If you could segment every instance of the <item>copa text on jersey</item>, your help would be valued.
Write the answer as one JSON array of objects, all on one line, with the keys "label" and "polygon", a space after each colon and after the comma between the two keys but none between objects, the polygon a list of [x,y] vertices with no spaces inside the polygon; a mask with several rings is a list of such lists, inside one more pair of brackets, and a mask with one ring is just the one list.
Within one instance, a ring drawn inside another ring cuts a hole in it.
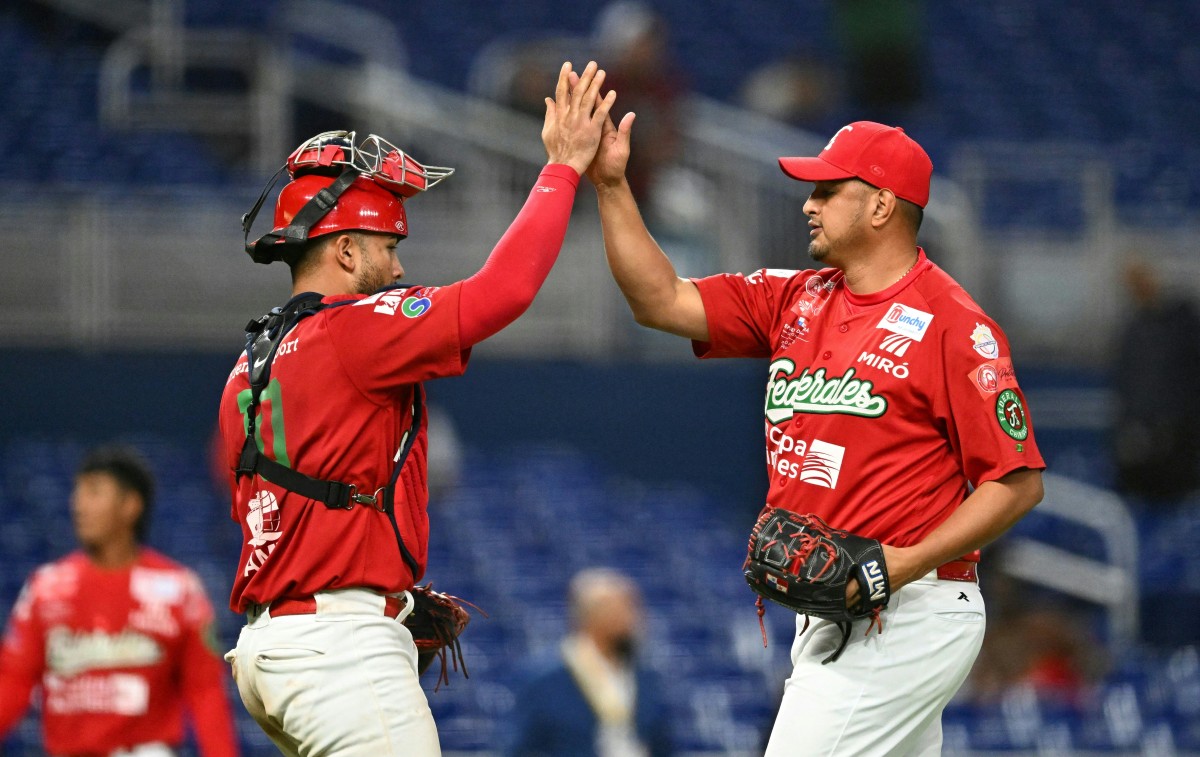
[{"label": "copa text on jersey", "polygon": [[795,362],[787,358],[778,358],[770,364],[764,412],[767,420],[774,424],[789,420],[795,413],[843,414],[867,417],[879,417],[886,412],[888,404],[884,396],[872,393],[873,381],[855,378],[855,369],[850,368],[843,375],[827,378],[825,368],[819,368],[812,372],[806,367],[797,377]]}]

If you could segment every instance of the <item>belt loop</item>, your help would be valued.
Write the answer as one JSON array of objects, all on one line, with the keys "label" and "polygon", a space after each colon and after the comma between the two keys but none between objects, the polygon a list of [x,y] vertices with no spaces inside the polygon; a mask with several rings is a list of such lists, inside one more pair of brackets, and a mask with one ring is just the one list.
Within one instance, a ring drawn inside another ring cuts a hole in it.
[{"label": "belt loop", "polygon": [[415,610],[415,602],[413,597],[409,591],[406,590],[402,592],[392,596],[403,597],[406,602],[395,619],[398,622],[403,623],[406,618]]}]

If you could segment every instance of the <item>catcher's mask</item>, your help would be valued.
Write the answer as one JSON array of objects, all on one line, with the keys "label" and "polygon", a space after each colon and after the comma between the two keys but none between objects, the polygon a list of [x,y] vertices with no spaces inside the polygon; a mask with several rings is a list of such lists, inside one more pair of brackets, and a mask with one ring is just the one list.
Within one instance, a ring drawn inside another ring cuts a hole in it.
[{"label": "catcher's mask", "polygon": [[[303,248],[308,240],[333,232],[351,230],[391,234],[404,238],[408,230],[404,200],[432,187],[453,173],[454,169],[423,165],[389,142],[373,133],[356,145],[354,131],[329,131],[314,136],[297,147],[268,183],[251,209],[242,218],[246,250],[255,262],[265,264],[286,259]],[[276,204],[273,229],[252,243],[248,240],[250,229],[266,198],[284,170],[291,180],[281,191]]]}]

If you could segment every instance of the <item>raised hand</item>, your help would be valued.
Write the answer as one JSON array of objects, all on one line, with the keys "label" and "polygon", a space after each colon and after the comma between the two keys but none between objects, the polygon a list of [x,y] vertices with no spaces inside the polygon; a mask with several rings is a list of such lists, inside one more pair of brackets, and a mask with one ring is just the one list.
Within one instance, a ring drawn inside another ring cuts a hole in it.
[{"label": "raised hand", "polygon": [[542,135],[549,162],[568,164],[582,175],[594,158],[600,142],[605,123],[610,121],[609,112],[616,98],[615,91],[609,91],[602,99],[598,94],[606,75],[593,60],[587,64],[582,74],[575,75],[569,62],[564,63],[560,71],[554,98],[546,98],[546,112]]},{"label": "raised hand", "polygon": [[587,169],[586,174],[596,187],[617,185],[624,181],[624,176],[631,149],[631,131],[636,113],[630,112],[625,115],[618,126],[614,125],[611,118],[606,118],[603,127],[598,150],[592,162]]}]

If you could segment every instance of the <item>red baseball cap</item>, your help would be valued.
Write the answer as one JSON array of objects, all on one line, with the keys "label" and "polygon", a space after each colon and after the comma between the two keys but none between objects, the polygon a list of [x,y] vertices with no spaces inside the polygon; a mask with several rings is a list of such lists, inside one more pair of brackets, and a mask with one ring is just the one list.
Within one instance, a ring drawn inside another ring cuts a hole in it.
[{"label": "red baseball cap", "polygon": [[858,178],[876,187],[889,189],[898,197],[912,202],[923,208],[928,203],[932,163],[926,152],[900,128],[869,121],[858,121],[843,127],[837,132],[817,157],[780,157],[779,162],[782,170],[791,177],[803,181],[832,181],[851,178]]}]

